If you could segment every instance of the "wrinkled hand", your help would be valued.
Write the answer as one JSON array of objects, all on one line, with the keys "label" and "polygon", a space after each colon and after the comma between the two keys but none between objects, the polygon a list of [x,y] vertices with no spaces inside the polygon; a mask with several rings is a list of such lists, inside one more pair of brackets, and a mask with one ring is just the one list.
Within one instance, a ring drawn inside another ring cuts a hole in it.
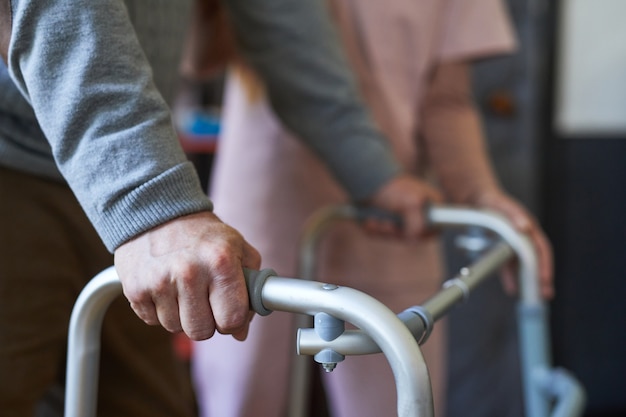
[{"label": "wrinkled hand", "polygon": [[429,232],[427,221],[425,217],[426,210],[429,204],[439,203],[443,200],[440,192],[425,182],[409,175],[399,175],[390,180],[369,199],[366,204],[401,216],[403,225],[403,231],[398,230],[396,225],[392,221],[373,218],[365,221],[364,226],[369,232],[388,235],[397,235],[401,233],[407,238],[413,240],[423,237]]},{"label": "wrinkled hand", "polygon": [[123,287],[124,293],[136,314],[146,323],[152,325],[160,324],[170,332],[184,331],[192,340],[202,340],[211,337],[215,331],[225,334],[232,334],[237,340],[243,340],[247,336],[248,326],[253,314],[250,309],[242,268],[260,269],[260,255],[237,231],[223,223],[217,216],[209,212],[202,212],[181,217],[161,225],[125,243],[115,251],[115,265]]},{"label": "wrinkled hand", "polygon": [[[529,237],[535,248],[538,259],[538,268],[540,284],[540,291],[543,298],[550,299],[554,296],[553,279],[553,257],[551,245],[535,218],[517,202],[515,200],[503,193],[498,191],[490,191],[481,194],[477,197],[474,203],[479,208],[491,209],[502,214],[509,219],[515,228]],[[508,265],[503,271],[503,284],[506,292],[512,294],[516,292],[517,288],[514,265]]]}]

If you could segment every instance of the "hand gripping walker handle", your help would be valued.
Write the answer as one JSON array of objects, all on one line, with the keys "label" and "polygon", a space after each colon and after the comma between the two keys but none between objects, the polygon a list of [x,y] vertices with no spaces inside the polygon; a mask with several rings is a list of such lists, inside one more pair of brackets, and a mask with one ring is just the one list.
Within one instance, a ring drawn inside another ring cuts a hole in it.
[{"label": "hand gripping walker handle", "polygon": [[[274,272],[270,270],[256,271],[247,270],[243,272],[249,287],[250,301],[253,309],[260,314],[269,314],[270,310],[263,305],[261,294],[268,300],[267,304],[277,310],[303,313],[308,311],[321,309],[340,318],[351,322],[367,331],[385,354],[390,362],[398,390],[398,403],[399,415],[403,417],[432,416],[432,396],[429,383],[424,384],[428,377],[418,345],[401,321],[380,302],[356,290],[332,286],[328,288],[322,283],[273,276]],[[66,380],[65,417],[95,417],[96,411],[100,347],[100,337],[102,321],[111,302],[122,294],[122,287],[114,267],[109,267],[92,279],[81,292],[73,309],[69,329]],[[305,305],[293,304],[293,293],[299,294],[298,300],[306,301]],[[266,291],[267,286],[275,291]]]},{"label": "hand gripping walker handle", "polygon": [[[76,302],[73,309],[69,327],[66,378],[65,417],[93,417],[96,413],[97,387],[98,383],[101,327],[104,316],[111,302],[122,294],[122,287],[114,267],[110,267],[97,274],[83,289]],[[275,275],[274,271],[267,269],[262,271],[244,270],[244,275],[248,289],[251,306],[259,315],[266,315],[272,312],[263,306],[261,295],[262,288],[268,277]]]}]

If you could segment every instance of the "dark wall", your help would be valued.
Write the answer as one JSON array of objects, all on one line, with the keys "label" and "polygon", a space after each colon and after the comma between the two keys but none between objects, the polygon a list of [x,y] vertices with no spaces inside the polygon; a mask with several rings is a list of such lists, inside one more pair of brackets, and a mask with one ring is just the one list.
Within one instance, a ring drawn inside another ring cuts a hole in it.
[{"label": "dark wall", "polygon": [[[626,135],[609,138],[591,135],[585,138],[568,138],[552,129],[551,117],[545,120],[543,134],[545,138],[544,179],[542,186],[542,203],[545,225],[554,245],[557,296],[552,305],[553,342],[555,363],[573,371],[585,386],[588,396],[587,417],[626,416],[626,390],[621,382],[626,374],[626,241]],[[557,24],[558,2],[551,11],[552,33],[548,57],[554,57],[558,51]],[[557,75],[552,70],[547,76],[550,93]],[[548,93],[549,115],[554,115],[553,97]]]},{"label": "dark wall", "polygon": [[[603,417],[626,416],[626,389],[623,382],[626,370],[626,137],[589,137],[573,139],[558,134],[552,128],[555,57],[557,53],[558,1],[507,0],[521,46],[516,55],[478,63],[474,71],[476,98],[484,116],[491,156],[504,187],[537,215],[553,243],[555,254],[555,282],[557,297],[550,303],[554,363],[572,371],[586,388],[588,399],[585,417]],[[482,326],[493,326],[491,346],[499,352],[496,376],[503,372],[516,379],[514,336],[503,331],[503,321],[488,323],[489,311],[500,311],[504,317],[513,314],[506,301],[487,307],[500,294],[496,284],[476,295],[485,306],[475,312],[464,307],[451,315],[451,345],[468,343],[468,328],[478,335],[474,322],[480,320]],[[459,404],[450,407],[462,414],[489,401],[493,403],[494,409],[503,405],[493,400],[483,399],[468,407],[470,395],[478,395],[474,388],[459,386],[452,388],[451,399]],[[467,380],[469,362],[476,359],[451,353],[451,377],[453,382]],[[517,405],[516,384],[506,380],[498,389],[498,395]],[[484,361],[470,371],[484,373],[481,382],[497,383]],[[450,265],[455,266],[455,254],[449,249]],[[496,415],[517,415],[510,409]]]},{"label": "dark wall", "polygon": [[555,247],[556,283],[557,296],[552,307],[555,362],[573,371],[585,386],[589,395],[588,416],[626,416],[626,390],[621,382],[626,374],[626,254],[626,140],[588,139],[567,139],[552,135],[548,165],[549,186],[545,196],[547,226]]}]

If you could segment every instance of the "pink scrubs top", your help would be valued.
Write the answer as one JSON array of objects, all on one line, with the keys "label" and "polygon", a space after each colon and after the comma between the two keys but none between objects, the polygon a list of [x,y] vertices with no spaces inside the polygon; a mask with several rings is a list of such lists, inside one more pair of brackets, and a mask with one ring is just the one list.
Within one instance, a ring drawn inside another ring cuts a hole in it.
[{"label": "pink scrubs top", "polygon": [[[420,104],[435,66],[444,61],[467,60],[514,49],[514,37],[501,2],[497,0],[370,0],[336,0],[331,3],[350,62],[358,77],[362,92],[378,124],[391,142],[396,155],[408,171],[420,172]],[[210,193],[217,213],[224,221],[238,229],[263,255],[263,268],[273,268],[282,276],[297,276],[298,245],[303,224],[315,210],[328,205],[348,202],[348,197],[312,152],[283,128],[264,99],[251,100],[238,78],[232,76],[227,85],[223,117],[223,133],[220,140]],[[289,366],[295,343],[291,314],[274,312],[269,317],[254,317],[247,341],[243,343],[218,335],[208,341],[195,344],[192,370],[203,417],[283,417],[289,385]],[[328,235],[319,254],[319,280],[356,288],[373,296],[396,312],[420,303],[439,289],[442,273],[437,239],[415,244],[367,236],[354,224],[338,224]],[[382,354],[347,358],[324,378],[334,417],[375,417],[396,415],[395,383],[388,364]],[[445,370],[444,327],[439,323],[423,349],[431,375],[436,409],[441,412]]]}]

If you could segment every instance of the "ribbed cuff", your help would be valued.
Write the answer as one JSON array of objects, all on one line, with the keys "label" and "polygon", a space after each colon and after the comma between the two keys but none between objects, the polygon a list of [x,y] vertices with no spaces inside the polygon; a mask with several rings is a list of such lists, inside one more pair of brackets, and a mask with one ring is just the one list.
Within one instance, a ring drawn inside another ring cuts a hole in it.
[{"label": "ribbed cuff", "polygon": [[203,191],[194,169],[191,163],[185,162],[174,167],[129,192],[115,202],[110,207],[103,211],[100,217],[94,220],[94,225],[109,251],[112,252],[123,243],[144,232],[175,218],[200,211],[211,211],[213,207],[211,202]]}]

